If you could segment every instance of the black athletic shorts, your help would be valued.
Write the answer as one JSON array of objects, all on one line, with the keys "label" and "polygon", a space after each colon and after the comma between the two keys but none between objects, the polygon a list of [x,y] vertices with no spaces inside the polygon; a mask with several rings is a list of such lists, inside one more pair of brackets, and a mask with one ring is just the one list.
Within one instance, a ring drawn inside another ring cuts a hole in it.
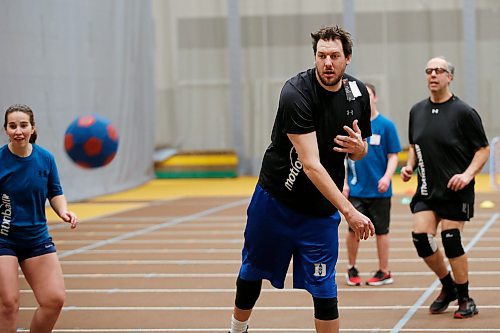
[{"label": "black athletic shorts", "polygon": [[[349,197],[349,200],[357,210],[366,216],[371,220],[374,225],[376,235],[384,235],[389,233],[389,232],[391,201],[391,197],[385,198],[367,198]],[[352,230],[349,228],[350,232]]]},{"label": "black athletic shorts", "polygon": [[413,214],[422,211],[431,211],[435,212],[438,217],[442,219],[446,219],[454,221],[469,221],[473,217],[474,211],[474,203],[468,203],[452,201],[433,201],[417,199],[414,198],[410,204],[410,208]]}]

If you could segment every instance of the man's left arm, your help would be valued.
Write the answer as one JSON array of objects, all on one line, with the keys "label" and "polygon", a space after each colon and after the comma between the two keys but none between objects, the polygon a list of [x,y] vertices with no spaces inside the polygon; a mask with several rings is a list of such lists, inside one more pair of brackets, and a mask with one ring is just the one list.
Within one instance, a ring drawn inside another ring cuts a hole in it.
[{"label": "man's left arm", "polygon": [[472,160],[468,167],[463,173],[452,176],[448,183],[448,188],[454,191],[458,191],[462,189],[469,184],[472,180],[482,169],[487,161],[489,157],[490,151],[490,146],[480,148],[476,151]]}]

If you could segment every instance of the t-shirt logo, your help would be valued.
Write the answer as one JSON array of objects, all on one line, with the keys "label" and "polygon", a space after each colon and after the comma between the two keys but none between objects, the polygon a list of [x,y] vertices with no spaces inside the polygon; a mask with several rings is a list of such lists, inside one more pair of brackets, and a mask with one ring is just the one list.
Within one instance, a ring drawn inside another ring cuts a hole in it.
[{"label": "t-shirt logo", "polygon": [[48,174],[48,171],[46,170],[38,170],[38,176],[41,177],[47,178]]},{"label": "t-shirt logo", "polygon": [[292,147],[290,151],[290,170],[287,178],[284,185],[290,191],[292,191],[294,183],[295,183],[297,177],[300,173],[303,167],[303,166],[299,159],[294,147]]},{"label": "t-shirt logo", "polygon": [[415,144],[415,151],[417,156],[418,164],[418,170],[420,177],[421,183],[420,188],[420,192],[422,196],[427,196],[428,194],[428,188],[426,174],[426,170],[420,146],[417,144]]},{"label": "t-shirt logo", "polygon": [[6,194],[2,194],[0,206],[1,216],[2,217],[0,230],[0,234],[6,236],[8,236],[11,225],[12,215],[12,210],[11,201],[10,197]]},{"label": "t-shirt logo", "polygon": [[432,109],[431,112],[433,114],[438,114],[439,113],[439,109]]}]

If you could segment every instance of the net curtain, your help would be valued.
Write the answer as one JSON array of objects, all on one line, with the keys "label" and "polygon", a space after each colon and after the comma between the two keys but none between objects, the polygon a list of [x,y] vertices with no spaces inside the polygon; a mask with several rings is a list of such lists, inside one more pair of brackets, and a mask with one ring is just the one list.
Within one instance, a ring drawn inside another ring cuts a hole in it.
[{"label": "net curtain", "polygon": [[[119,191],[139,185],[153,177],[152,163],[154,150],[153,26],[150,1],[104,0],[68,1],[46,0],[37,1],[27,0],[14,1],[0,0],[0,40],[2,51],[0,55],[0,105],[3,115],[6,108],[13,104],[27,104],[34,110],[38,136],[37,143],[51,151],[55,155],[63,188],[69,201],[77,201],[95,196]],[[118,153],[110,164],[102,168],[88,170],[78,167],[67,157],[63,146],[65,129],[79,115],[98,114],[109,119],[119,132],[120,138]],[[6,135],[2,134],[0,144],[7,143]]]}]

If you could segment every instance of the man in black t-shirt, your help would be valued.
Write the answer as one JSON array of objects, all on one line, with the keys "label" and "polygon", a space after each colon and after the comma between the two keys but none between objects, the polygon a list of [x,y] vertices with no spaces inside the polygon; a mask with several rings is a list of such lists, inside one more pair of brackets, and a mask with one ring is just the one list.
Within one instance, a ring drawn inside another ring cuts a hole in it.
[{"label": "man in black t-shirt", "polygon": [[[489,157],[489,146],[481,120],[477,112],[450,92],[449,87],[454,75],[454,67],[441,56],[429,60],[425,69],[430,97],[414,105],[410,111],[409,130],[409,140],[410,146],[407,164],[401,171],[402,181],[408,181],[411,177],[414,169],[418,168],[418,183],[417,190],[410,204],[414,219],[412,237],[418,254],[439,278],[442,284],[441,292],[430,306],[430,312],[434,314],[444,312],[450,303],[458,298],[459,307],[454,314],[454,318],[462,318],[471,317],[478,313],[474,300],[469,297],[468,280],[468,260],[461,242],[461,235],[465,222],[473,218],[474,194],[474,177],[479,173]],[[445,254],[449,260],[453,273],[453,279],[447,268],[443,256],[434,239],[439,223],[441,227],[441,238]]]},{"label": "man in black t-shirt", "polygon": [[352,42],[349,33],[337,26],[330,26],[311,34],[316,67],[300,73],[287,81],[282,89],[270,144],[265,153],[259,179],[249,207],[241,266],[238,278],[235,304],[230,333],[246,333],[249,316],[260,294],[262,279],[268,279],[275,288],[283,288],[289,264],[293,255],[293,288],[305,289],[313,296],[316,331],[321,332],[338,332],[339,328],[337,301],[337,288],[335,282],[335,266],[338,255],[338,228],[341,212],[359,239],[365,239],[374,234],[374,227],[369,219],[357,211],[341,192],[344,179],[344,161],[347,155],[354,160],[363,158],[367,151],[366,137],[371,136],[369,95],[363,83],[344,73],[352,53]]}]

